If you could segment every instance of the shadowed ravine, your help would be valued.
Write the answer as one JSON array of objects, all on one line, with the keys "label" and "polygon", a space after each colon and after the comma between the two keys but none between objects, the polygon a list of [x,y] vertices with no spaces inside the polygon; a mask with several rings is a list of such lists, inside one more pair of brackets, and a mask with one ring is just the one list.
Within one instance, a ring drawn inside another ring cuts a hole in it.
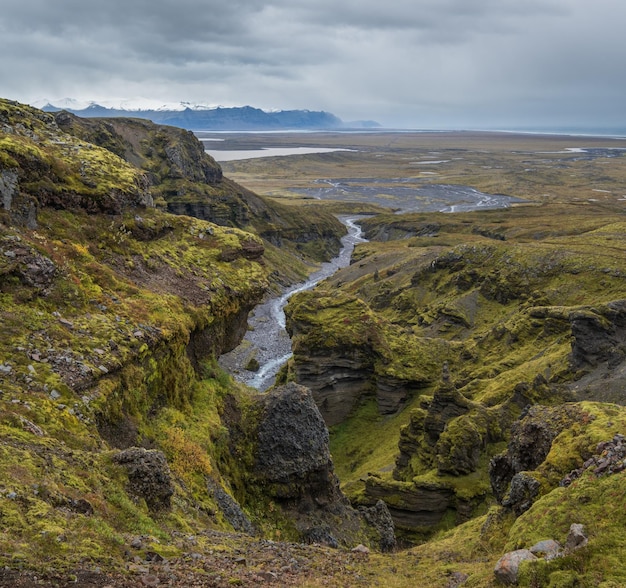
[{"label": "shadowed ravine", "polygon": [[[342,238],[342,248],[338,256],[320,267],[307,281],[296,285],[285,291],[281,296],[271,299],[255,308],[248,321],[249,329],[242,343],[234,350],[221,356],[219,360],[220,365],[231,373],[237,380],[260,390],[265,390],[271,386],[279,369],[291,356],[291,343],[285,327],[285,317],[283,309],[292,294],[312,288],[321,281],[335,273],[338,269],[349,265],[352,252],[356,243],[366,241],[361,236],[361,228],[354,223],[360,217],[339,217],[348,229],[348,234]],[[251,358],[255,358],[260,367],[257,371],[249,371],[246,367]]]}]

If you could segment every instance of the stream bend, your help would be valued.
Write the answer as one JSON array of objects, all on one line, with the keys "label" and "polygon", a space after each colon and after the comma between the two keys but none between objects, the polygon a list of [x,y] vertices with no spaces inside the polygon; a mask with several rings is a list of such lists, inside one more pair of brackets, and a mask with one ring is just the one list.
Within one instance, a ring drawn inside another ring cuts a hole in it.
[{"label": "stream bend", "polygon": [[[292,295],[312,288],[321,281],[332,275],[341,268],[349,265],[353,249],[357,243],[367,241],[362,236],[361,228],[355,223],[363,216],[338,216],[339,220],[346,226],[348,233],[341,239],[342,245],[339,255],[328,262],[322,264],[319,270],[310,275],[308,280],[289,288],[279,296],[257,306],[248,318],[249,329],[240,345],[232,351],[219,357],[220,366],[230,372],[235,379],[261,391],[266,390],[274,384],[276,375],[281,367],[292,356],[290,339],[285,328],[285,319],[284,308]],[[247,370],[246,366],[251,357],[255,357],[261,367],[255,372]]]}]

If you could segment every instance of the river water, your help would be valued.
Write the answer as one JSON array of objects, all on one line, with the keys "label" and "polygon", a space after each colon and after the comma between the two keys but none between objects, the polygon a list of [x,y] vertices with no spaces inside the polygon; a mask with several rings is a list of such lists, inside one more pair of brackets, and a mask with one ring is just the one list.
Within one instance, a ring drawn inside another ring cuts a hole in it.
[{"label": "river water", "polygon": [[[347,226],[348,234],[342,238],[342,248],[338,256],[330,261],[321,265],[320,269],[310,275],[307,281],[296,285],[285,291],[282,295],[257,306],[248,318],[249,328],[242,343],[234,350],[219,357],[219,365],[230,372],[236,380],[262,391],[273,385],[278,371],[291,356],[291,343],[285,327],[285,315],[283,309],[292,294],[312,288],[321,281],[335,273],[338,269],[349,265],[353,249],[357,243],[367,241],[361,235],[361,229],[356,223],[360,216],[340,216],[339,219]],[[255,358],[261,367],[256,371],[247,370],[246,366],[251,358]]]},{"label": "river water", "polygon": [[504,208],[523,201],[522,199],[502,194],[488,194],[468,186],[452,184],[425,184],[414,178],[331,178],[315,180],[318,187],[293,189],[293,191],[318,199],[349,202],[360,201],[378,204],[395,210],[400,213],[425,212],[465,212],[479,209]]}]

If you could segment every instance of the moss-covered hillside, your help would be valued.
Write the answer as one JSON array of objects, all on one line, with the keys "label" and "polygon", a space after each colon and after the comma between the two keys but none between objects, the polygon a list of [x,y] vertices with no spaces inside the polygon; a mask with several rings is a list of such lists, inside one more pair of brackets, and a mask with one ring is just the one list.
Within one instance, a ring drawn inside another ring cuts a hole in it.
[{"label": "moss-covered hillside", "polygon": [[[400,534],[410,541],[420,541],[476,517],[482,517],[450,535],[458,540],[448,564],[486,556],[492,565],[502,553],[551,537],[564,541],[569,525],[577,520],[593,527],[597,544],[584,555],[585,563],[572,577],[581,584],[549,584],[549,575],[574,564],[562,561],[532,574],[546,582],[526,585],[620,585],[623,580],[599,559],[603,550],[621,551],[622,534],[612,518],[621,501],[619,491],[607,504],[606,491],[625,483],[621,472],[605,482],[585,473],[586,507],[567,501],[577,490],[558,488],[562,480],[596,453],[598,443],[625,433],[626,299],[626,226],[621,205],[584,204],[527,205],[504,210],[460,214],[380,215],[361,222],[370,242],[357,246],[352,263],[313,291],[293,296],[286,311],[293,339],[294,359],[287,376],[311,388],[331,429],[331,447],[344,489],[354,502],[366,504],[381,498],[387,503]],[[523,435],[544,442],[542,447],[530,443],[512,457],[502,451]],[[526,426],[525,414],[534,405],[558,412],[541,412]],[[488,585],[493,566],[484,566],[484,577],[466,585]],[[549,504],[558,504],[560,511],[543,519],[536,530],[537,512],[553,512]],[[422,569],[432,566],[433,581],[442,568],[429,558]],[[415,549],[415,553],[434,555],[436,544]],[[602,509],[607,509],[600,523],[591,520]]]},{"label": "moss-covered hillside", "polygon": [[267,247],[277,254],[281,250],[294,254],[292,259],[284,258],[275,269],[286,274],[283,280],[293,279],[286,266],[298,266],[298,258],[311,261],[326,261],[338,252],[344,228],[333,215],[315,206],[305,216],[290,207],[261,197],[223,176],[220,166],[204,152],[204,147],[191,132],[179,128],[159,125],[146,120],[122,118],[83,119],[64,112],[53,115],[61,130],[112,152],[143,171],[156,206],[171,213],[193,216],[224,226],[233,226],[256,233],[266,241]]},{"label": "moss-covered hillside", "polygon": [[[120,158],[117,139],[104,148],[87,141],[89,134],[65,133],[53,116],[10,101],[0,101],[0,455],[0,586],[28,585],[38,573],[61,585],[79,577],[122,586],[151,581],[150,569],[166,561],[177,562],[174,585],[182,585],[181,573],[192,578],[187,585],[220,585],[257,579],[256,571],[232,569],[229,564],[252,540],[249,535],[267,538],[331,537],[344,543],[375,542],[377,531],[344,501],[333,473],[326,428],[308,394],[297,390],[290,397],[278,395],[269,407],[218,369],[214,358],[238,344],[246,330],[248,314],[275,282],[288,281],[306,270],[316,250],[313,221],[300,236],[297,222],[283,221],[304,249],[314,240],[308,255],[296,247],[265,242],[251,220],[246,231],[186,215],[167,213],[158,203],[165,180],[152,177],[148,169],[157,159],[133,159],[128,151]],[[310,430],[309,453],[299,457],[290,482],[282,480],[280,454],[272,451],[273,477],[255,465],[262,453],[261,430],[272,443],[274,415],[295,409]],[[230,198],[218,168],[205,154],[180,164],[194,185],[178,184],[181,195],[196,188],[207,201]],[[310,531],[312,521],[298,523],[298,504],[308,501],[320,503],[306,512],[328,518],[321,531]],[[330,242],[338,237],[337,222],[318,217]],[[251,210],[264,202],[240,188],[241,202]],[[351,528],[341,535],[338,512],[352,519]],[[161,133],[173,140],[185,132],[165,128]],[[313,568],[327,556],[311,551]],[[134,128],[132,121],[116,124],[118,130]],[[264,210],[279,223],[280,215],[269,207]],[[139,151],[150,149],[148,136]],[[302,480],[294,486],[294,471]],[[335,513],[324,515],[325,504]]]},{"label": "moss-covered hillside", "polygon": [[[272,286],[295,280],[332,251],[342,230],[337,221],[311,205],[306,213],[269,202],[228,181],[189,133],[141,121],[82,121],[64,113],[53,115],[0,99],[0,586],[255,586],[262,582],[288,586],[497,586],[493,567],[503,554],[549,538],[564,543],[571,523],[583,523],[589,544],[558,558],[523,565],[518,578],[521,586],[624,586],[624,515],[626,329],[624,223],[620,203],[547,204],[456,215],[381,215],[362,222],[370,241],[357,247],[352,264],[313,291],[295,295],[287,310],[295,357],[282,377],[306,384],[312,392],[291,382],[261,397],[237,384],[217,367],[214,358],[238,343],[246,328],[246,316]],[[392,555],[378,552],[395,549],[392,516],[402,548]]]}]

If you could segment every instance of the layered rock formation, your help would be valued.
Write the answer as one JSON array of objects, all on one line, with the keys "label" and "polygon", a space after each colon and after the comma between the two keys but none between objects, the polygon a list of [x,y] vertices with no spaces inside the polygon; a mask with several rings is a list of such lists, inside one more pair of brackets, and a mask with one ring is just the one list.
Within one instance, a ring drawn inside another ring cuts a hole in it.
[{"label": "layered rock formation", "polygon": [[80,118],[66,112],[54,113],[55,121],[63,131],[108,150],[144,171],[146,183],[158,207],[172,213],[191,216],[221,225],[255,230],[267,242],[278,247],[289,245],[298,251],[308,244],[307,252],[320,260],[327,260],[339,251],[343,227],[334,216],[321,211],[304,219],[289,208],[268,201],[223,176],[221,168],[204,150],[203,144],[191,132],[171,126],[162,126],[146,120],[123,118]]}]

